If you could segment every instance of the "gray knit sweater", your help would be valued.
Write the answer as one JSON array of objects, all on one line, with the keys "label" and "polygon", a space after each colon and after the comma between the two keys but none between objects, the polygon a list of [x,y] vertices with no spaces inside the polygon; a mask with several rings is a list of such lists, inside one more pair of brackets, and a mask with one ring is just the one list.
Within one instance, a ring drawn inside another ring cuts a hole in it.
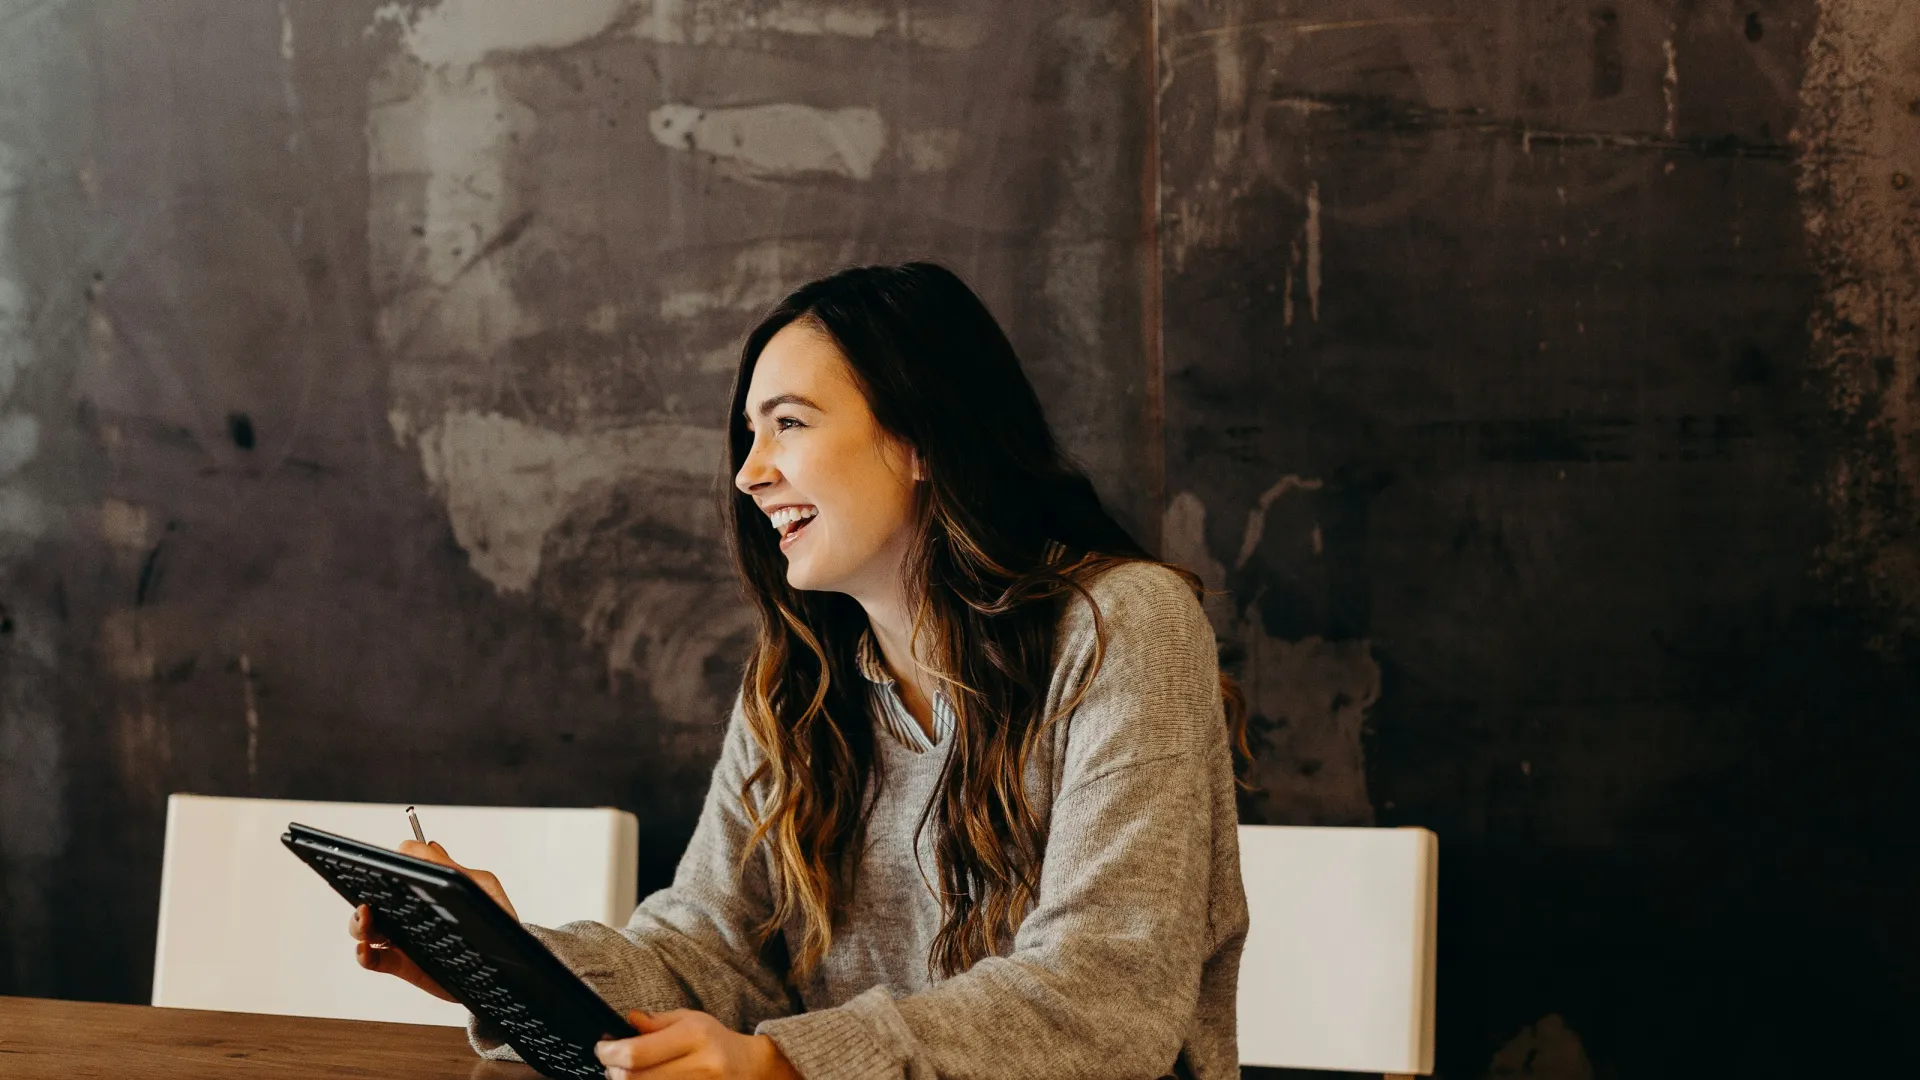
[{"label": "gray knit sweater", "polygon": [[[736,871],[750,829],[737,792],[761,755],[736,705],[699,822],[671,886],[647,896],[623,929],[587,921],[530,930],[617,1010],[702,1009],[733,1029],[769,1035],[807,1080],[1037,1077],[1049,1080],[1237,1076],[1235,989],[1247,915],[1239,870],[1232,768],[1218,685],[1214,636],[1199,604],[1176,574],[1141,562],[1111,569],[1090,585],[1106,635],[1106,656],[1077,708],[1051,731],[1031,764],[1029,790],[1048,831],[1038,900],[1002,952],[949,979],[929,974],[930,945],[943,917],[929,884],[934,861],[928,836],[915,841],[915,825],[936,787],[951,737],[918,752],[892,736],[875,739],[884,777],[850,895],[836,921],[830,950],[812,976],[789,990],[775,960],[755,948],[749,932],[769,910],[770,861],[762,854]],[[1046,706],[1050,711],[1088,679],[1094,653],[1094,623],[1085,601],[1073,600],[1063,615]],[[483,1056],[512,1058],[513,1051],[475,1021],[469,1037]]]}]

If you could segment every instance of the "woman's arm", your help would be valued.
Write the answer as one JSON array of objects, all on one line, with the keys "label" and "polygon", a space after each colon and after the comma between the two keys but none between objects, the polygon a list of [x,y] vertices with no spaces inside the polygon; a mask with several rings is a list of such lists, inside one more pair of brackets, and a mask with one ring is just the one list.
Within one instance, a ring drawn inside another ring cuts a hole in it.
[{"label": "woman's arm", "polygon": [[[749,1030],[761,1021],[790,1014],[795,1009],[784,987],[781,960],[761,955],[751,933],[772,908],[763,859],[756,857],[741,867],[740,855],[751,832],[738,793],[759,756],[737,700],[697,825],[671,885],[646,897],[622,929],[584,920],[549,929],[526,923],[530,931],[619,1012],[689,1009],[707,1013],[732,1030]],[[469,1022],[470,1041],[484,1056],[511,1059],[515,1056],[494,1031],[476,1019]]]},{"label": "woman's arm", "polygon": [[[1008,956],[987,958],[927,991],[897,999],[879,987],[838,1008],[768,1021],[760,1027],[807,1080],[913,1077],[1160,1077],[1169,1072],[1194,1020],[1204,966],[1227,939],[1244,933],[1244,906],[1229,903],[1232,925],[1215,925],[1208,915],[1219,883],[1213,860],[1219,828],[1232,828],[1231,764],[1221,709],[1212,634],[1198,605],[1171,574],[1143,567],[1095,592],[1105,616],[1107,655],[1071,720],[1064,770],[1053,802],[1038,903],[1022,923]],[[1085,663],[1063,648],[1064,663]]]}]

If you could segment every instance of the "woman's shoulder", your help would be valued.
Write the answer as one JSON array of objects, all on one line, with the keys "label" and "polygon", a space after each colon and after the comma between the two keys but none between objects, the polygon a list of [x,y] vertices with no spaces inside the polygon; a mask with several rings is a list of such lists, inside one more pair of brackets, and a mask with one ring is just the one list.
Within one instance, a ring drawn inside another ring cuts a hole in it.
[{"label": "woman's shoulder", "polygon": [[1085,593],[1075,593],[1069,600],[1056,634],[1056,676],[1075,684],[1100,673],[1109,678],[1141,677],[1157,683],[1178,673],[1213,679],[1218,672],[1214,631],[1194,588],[1183,574],[1165,565],[1134,559],[1107,567],[1080,583]]},{"label": "woman's shoulder", "polygon": [[1188,580],[1169,566],[1145,560],[1126,560],[1104,568],[1080,583],[1086,594],[1074,596],[1063,613],[1060,634],[1063,643],[1083,638],[1091,644],[1096,626],[1094,611],[1098,611],[1098,626],[1110,639],[1117,630],[1129,627],[1154,627],[1153,638],[1183,631],[1194,634],[1206,628],[1210,644],[1211,630],[1200,602]]},{"label": "woman's shoulder", "polygon": [[[1180,572],[1153,562],[1132,561],[1105,568],[1093,579],[1080,582],[1087,594],[1075,597],[1063,619],[1056,655],[1054,691],[1059,702],[1074,701],[1070,718],[1062,728],[1069,770],[1099,773],[1115,767],[1211,748],[1224,738],[1215,636],[1194,589]],[[1099,609],[1097,631],[1092,609]]]}]

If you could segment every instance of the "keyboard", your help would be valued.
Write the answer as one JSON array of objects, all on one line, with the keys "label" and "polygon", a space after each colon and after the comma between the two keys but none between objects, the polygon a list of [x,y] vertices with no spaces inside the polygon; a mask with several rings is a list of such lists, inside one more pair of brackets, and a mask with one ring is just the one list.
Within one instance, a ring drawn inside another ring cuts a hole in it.
[{"label": "keyboard", "polygon": [[[571,1080],[599,1080],[607,1072],[591,1053],[600,1033],[625,1038],[633,1030],[476,886],[456,871],[381,849],[374,856],[313,839],[339,840],[362,849],[365,845],[293,825],[283,841],[350,902],[370,906],[377,927],[457,1000],[500,1030],[525,1062],[546,1076]],[[571,1031],[554,1030],[555,1007],[540,1008],[526,998],[523,984],[543,974],[526,968],[539,966],[540,956],[557,968],[599,1008],[565,1012]],[[509,973],[488,954],[499,955],[502,937],[512,938],[516,932],[526,940],[510,942],[514,948],[539,950],[533,964],[508,964],[521,978]],[[426,883],[378,864],[384,862],[419,863],[436,871]],[[454,908],[465,908],[466,926]]]}]

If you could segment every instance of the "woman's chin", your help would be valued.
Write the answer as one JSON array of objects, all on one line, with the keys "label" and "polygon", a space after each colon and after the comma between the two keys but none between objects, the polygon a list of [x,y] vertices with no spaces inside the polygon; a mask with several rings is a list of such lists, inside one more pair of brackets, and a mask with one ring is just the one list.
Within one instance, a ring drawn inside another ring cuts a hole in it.
[{"label": "woman's chin", "polygon": [[[825,582],[817,564],[821,537],[816,535],[802,535],[795,538],[791,545],[781,548],[787,562],[786,578],[789,585],[796,590],[818,590],[829,587],[830,583]],[[806,528],[810,534],[815,525],[808,524]]]},{"label": "woman's chin", "polygon": [[820,589],[816,575],[808,565],[808,561],[804,556],[796,557],[789,555],[786,579],[790,587],[803,592]]},{"label": "woman's chin", "polygon": [[789,586],[798,591],[848,591],[841,587],[843,579],[840,575],[821,572],[820,568],[810,565],[808,558],[803,557],[789,559],[786,579]]}]

